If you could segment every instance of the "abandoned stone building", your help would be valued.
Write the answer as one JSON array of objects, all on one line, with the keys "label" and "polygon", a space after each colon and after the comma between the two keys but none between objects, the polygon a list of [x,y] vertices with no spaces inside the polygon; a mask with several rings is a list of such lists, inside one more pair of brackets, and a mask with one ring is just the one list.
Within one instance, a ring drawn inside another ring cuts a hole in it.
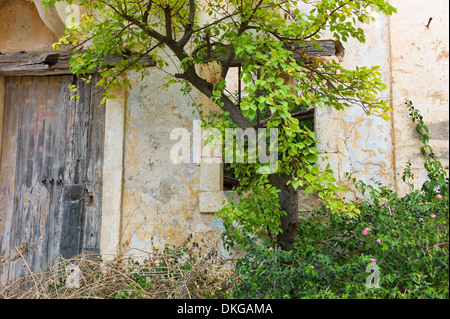
[{"label": "abandoned stone building", "polygon": [[[133,251],[146,250],[168,244],[181,244],[189,238],[219,248],[221,225],[213,216],[230,193],[224,186],[223,167],[218,163],[194,163],[177,165],[169,160],[171,148],[176,141],[169,139],[173,128],[182,127],[192,130],[193,121],[198,118],[176,84],[161,92],[164,73],[150,69],[152,76],[142,80],[137,74],[128,74],[132,88],[115,89],[115,100],[108,100],[104,106],[98,107],[100,95],[95,85],[81,86],[79,102],[71,101],[68,86],[75,81],[68,68],[68,58],[61,52],[52,51],[52,44],[62,35],[69,16],[80,15],[80,11],[62,3],[53,8],[42,8],[42,1],[0,0],[0,215],[1,281],[8,280],[28,272],[22,258],[34,269],[44,266],[58,254],[69,257],[84,251],[99,253],[106,258]],[[403,194],[408,189],[399,176],[410,159],[417,186],[427,177],[419,149],[420,143],[403,102],[409,98],[420,111],[430,129],[431,146],[447,170],[449,163],[449,110],[449,39],[449,3],[443,0],[429,1],[391,0],[392,4],[399,12],[388,18],[374,12],[377,21],[364,27],[367,35],[366,44],[350,41],[335,49],[334,56],[346,67],[379,65],[387,88],[383,95],[389,99],[393,110],[390,122],[366,114],[357,107],[340,112],[330,109],[316,109],[313,115],[315,132],[322,150],[338,179],[345,183],[347,172],[369,183],[376,179]],[[314,196],[300,194],[299,212],[311,211],[317,205]],[[206,108],[216,107],[207,98],[194,92],[193,97]],[[221,66],[204,64],[200,72],[206,76]],[[350,192],[347,200],[356,200],[359,194]],[[324,40],[332,40],[324,34]]]}]

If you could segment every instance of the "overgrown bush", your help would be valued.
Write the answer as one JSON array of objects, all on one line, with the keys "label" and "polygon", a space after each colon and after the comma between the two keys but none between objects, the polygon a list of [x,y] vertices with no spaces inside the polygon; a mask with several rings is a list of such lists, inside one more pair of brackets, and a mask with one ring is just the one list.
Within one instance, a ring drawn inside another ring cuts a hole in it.
[{"label": "overgrown bush", "polygon": [[[367,298],[448,298],[448,269],[448,205],[439,199],[426,206],[415,193],[402,198],[391,198],[388,204],[376,206],[365,202],[361,205],[361,214],[355,218],[317,213],[301,222],[295,248],[287,252],[262,244],[250,239],[246,256],[238,260],[237,267],[241,284],[236,287],[233,297],[244,298]],[[366,288],[366,280],[370,273],[364,271],[373,258],[380,269],[380,288]]]},{"label": "overgrown bush", "polygon": [[[237,298],[449,298],[449,194],[449,187],[447,175],[428,144],[428,130],[417,110],[407,101],[406,103],[420,137],[424,144],[420,151],[426,158],[425,166],[429,179],[416,191],[411,181],[414,177],[408,164],[401,178],[411,186],[411,192],[402,197],[379,182],[373,181],[369,185],[361,181],[352,180],[366,199],[356,205],[361,213],[353,218],[343,215],[329,214],[324,210],[316,211],[301,221],[293,251],[283,251],[266,242],[253,238],[247,238],[245,256],[239,259],[236,264],[239,282],[231,296]],[[370,273],[368,266],[373,264],[372,268],[378,268],[378,274]],[[379,276],[379,285],[375,287],[372,277]]]}]

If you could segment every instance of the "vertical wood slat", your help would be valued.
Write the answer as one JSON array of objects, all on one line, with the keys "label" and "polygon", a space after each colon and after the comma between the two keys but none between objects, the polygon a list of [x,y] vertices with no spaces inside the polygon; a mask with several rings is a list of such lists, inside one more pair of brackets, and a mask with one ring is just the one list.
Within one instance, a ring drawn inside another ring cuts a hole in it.
[{"label": "vertical wood slat", "polygon": [[0,280],[3,282],[8,279],[9,267],[9,263],[4,259],[9,259],[13,257],[9,252],[11,229],[11,223],[14,199],[14,180],[16,164],[16,153],[19,118],[19,111],[18,107],[14,107],[13,101],[20,101],[20,96],[18,91],[11,89],[15,86],[11,81],[7,81],[5,87],[5,91],[9,93],[5,96],[3,129],[2,140],[2,150],[0,166],[0,205],[2,209],[0,209],[0,254],[2,257],[0,261]]},{"label": "vertical wood slat", "polygon": [[2,144],[3,136],[2,138],[3,128],[3,116],[4,112],[5,92],[5,84],[6,78],[0,75],[0,155],[1,157]]},{"label": "vertical wood slat", "polygon": [[[68,124],[66,115],[63,107],[67,101],[65,88],[69,85],[72,78],[71,76],[62,76],[58,77],[47,77],[47,83],[46,87],[47,93],[45,99],[42,103],[45,105],[44,112],[39,117],[39,121],[42,122],[44,138],[42,141],[44,144],[43,155],[44,157],[43,174],[40,178],[46,180],[45,187],[48,193],[49,200],[44,232],[42,240],[43,244],[40,253],[40,264],[36,265],[36,269],[41,268],[51,262],[54,258],[60,254],[60,238],[63,234],[61,225],[63,221],[61,208],[63,204],[63,190],[61,186],[58,182],[65,175],[64,160],[66,155],[65,140],[65,130]],[[39,77],[40,81],[45,81],[44,79]]]},{"label": "vertical wood slat", "polygon": [[[70,121],[66,129],[66,145],[67,151],[65,161],[64,191],[62,212],[63,218],[61,244],[60,250],[63,257],[68,258],[81,252],[81,245],[84,217],[85,186],[86,174],[87,142],[87,129],[89,118],[90,106],[89,93],[78,81],[80,99],[76,100],[70,100],[65,103],[65,112]],[[70,97],[70,92],[65,97]]]},{"label": "vertical wood slat", "polygon": [[[14,200],[12,212],[10,243],[9,249],[11,253],[15,253],[19,254],[18,249],[25,257],[25,261],[29,264],[33,265],[33,257],[38,255],[33,251],[39,248],[33,244],[34,230],[35,223],[33,223],[34,216],[34,210],[40,215],[40,207],[33,207],[32,199],[34,196],[34,188],[31,188],[34,170],[33,163],[35,154],[34,142],[33,115],[35,112],[34,105],[32,105],[33,87],[32,78],[28,77],[12,79],[16,90],[21,91],[19,107],[19,123],[17,139],[16,165],[14,187]],[[27,270],[21,259],[17,259],[9,264],[9,272],[8,276],[13,278],[25,275]],[[41,99],[40,95],[35,98]]]},{"label": "vertical wood slat", "polygon": [[85,91],[90,93],[90,115],[88,141],[88,152],[86,176],[86,194],[84,224],[82,243],[82,251],[94,254],[100,254],[100,237],[101,215],[97,211],[101,211],[103,174],[104,137],[105,129],[105,106],[99,106],[102,98],[103,90],[96,86],[97,78],[95,78],[90,84],[90,89]]}]

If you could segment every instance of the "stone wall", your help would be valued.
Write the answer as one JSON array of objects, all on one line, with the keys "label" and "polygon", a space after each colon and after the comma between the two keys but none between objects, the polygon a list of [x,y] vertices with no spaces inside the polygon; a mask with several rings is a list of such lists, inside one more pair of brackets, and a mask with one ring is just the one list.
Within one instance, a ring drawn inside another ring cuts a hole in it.
[{"label": "stone wall", "polygon": [[[161,85],[166,78],[166,74],[154,69],[149,77],[142,81],[138,75],[130,75],[132,87],[127,96],[125,119],[124,163],[123,184],[122,228],[121,232],[123,252],[132,249],[148,249],[154,246],[162,247],[166,244],[181,244],[189,240],[199,242],[204,241],[213,247],[219,238],[220,227],[208,209],[201,210],[202,188],[210,189],[219,187],[221,169],[219,165],[208,168],[202,163],[176,164],[171,161],[170,156],[171,149],[177,141],[170,139],[171,131],[177,128],[187,128],[193,139],[194,120],[198,120],[198,112],[193,113],[192,102],[199,103],[201,98],[195,91],[189,96],[183,96],[180,92],[181,86],[175,83],[165,91],[161,89]],[[203,206],[209,201],[203,198]],[[192,140],[191,153],[194,144]]]},{"label": "stone wall", "polygon": [[[135,74],[128,74],[133,88],[115,91],[116,99],[106,103],[104,178],[101,245],[102,253],[107,255],[144,250],[169,244],[180,244],[188,240],[205,241],[212,247],[220,247],[221,224],[214,220],[214,212],[230,194],[222,190],[222,169],[220,164],[205,165],[197,163],[175,164],[170,161],[170,150],[177,141],[169,139],[171,131],[178,127],[194,132],[193,121],[198,119],[198,113],[192,113],[191,101],[203,104],[206,109],[214,109],[214,105],[203,96],[194,92],[188,97],[181,95],[179,84],[172,85],[167,91],[160,88],[167,75],[153,68],[150,76],[142,80]],[[321,143],[319,147],[328,158],[323,164],[330,163],[339,181],[346,182],[346,172],[370,184],[372,178],[402,192],[407,190],[399,177],[407,160],[412,160],[417,186],[426,178],[423,167],[423,159],[419,151],[420,142],[407,115],[404,100],[409,98],[419,108],[430,131],[431,145],[448,170],[448,123],[449,119],[448,104],[448,59],[448,2],[443,0],[429,1],[392,0],[391,2],[399,11],[391,17],[385,17],[375,12],[376,22],[363,26],[368,37],[365,44],[354,41],[344,43],[345,54],[337,57],[345,67],[380,65],[384,81],[388,87],[379,97],[390,98],[393,113],[389,122],[373,116],[368,117],[356,106],[340,112],[327,108],[315,110],[315,132]],[[49,50],[56,37],[44,24],[32,4],[24,0],[0,0],[0,52],[12,52]],[[306,213],[319,206],[313,195],[300,194],[299,210]],[[210,77],[217,73],[217,66],[204,65],[199,68],[202,75]],[[361,195],[352,190],[347,196],[346,200],[356,200]],[[68,13],[59,6],[61,20],[65,21]],[[0,99],[3,81],[0,77]],[[323,39],[332,39],[325,33]]]},{"label": "stone wall", "polygon": [[[390,30],[392,93],[391,97],[393,110],[393,137],[395,148],[395,171],[401,175],[407,160],[411,160],[413,173],[418,177],[415,182],[418,187],[428,177],[423,167],[424,160],[419,150],[421,143],[409,118],[404,103],[405,99],[412,100],[415,107],[419,109],[430,130],[430,143],[436,155],[448,171],[449,165],[449,38],[449,2],[444,0],[434,1],[414,1],[413,6],[410,1],[392,0],[392,4],[398,9],[398,14],[390,18]],[[396,181],[397,189],[401,192],[407,191],[407,187],[398,177]]]},{"label": "stone wall", "polygon": [[[396,0],[390,2],[399,12],[390,17],[385,17],[375,13],[376,22],[363,27],[367,36],[366,43],[362,44],[352,41],[344,44],[345,54],[342,62],[344,67],[351,68],[357,65],[380,65],[384,83],[389,87],[380,97],[389,98],[393,111],[389,122],[372,116],[366,117],[360,108],[354,107],[338,113],[332,110],[321,109],[316,112],[315,126],[318,138],[321,142],[319,148],[323,150],[338,179],[346,183],[345,173],[349,173],[367,183],[373,183],[370,178],[389,186],[403,194],[409,189],[401,179],[401,175],[408,159],[412,161],[412,170],[416,177],[414,182],[417,188],[425,181],[427,173],[423,167],[424,159],[420,152],[421,143],[405,107],[405,99],[412,100],[423,116],[425,123],[430,129],[430,142],[436,154],[448,171],[449,164],[449,121],[448,101],[449,95],[449,54],[448,29],[449,5],[447,1],[414,1]],[[347,196],[347,200],[355,200],[361,195],[351,191]]]},{"label": "stone wall", "polygon": [[[367,116],[360,106],[353,106],[340,112],[330,108],[317,109],[315,115],[315,128],[318,140],[322,143],[318,145],[328,159],[324,162],[318,161],[323,166],[329,163],[339,181],[348,184],[347,173],[367,183],[372,183],[371,178],[391,187],[395,186],[394,151],[392,129],[392,122],[385,121],[379,117],[371,115]],[[376,22],[368,25],[360,25],[365,31],[367,40],[364,44],[352,39],[343,44],[345,51],[344,56],[339,58],[344,68],[353,69],[357,66],[369,66],[379,65],[383,76],[382,80],[389,87],[381,93],[380,98],[389,98],[391,90],[389,32],[389,20],[386,16],[373,12]],[[345,200],[355,200],[362,196],[351,188]]]}]

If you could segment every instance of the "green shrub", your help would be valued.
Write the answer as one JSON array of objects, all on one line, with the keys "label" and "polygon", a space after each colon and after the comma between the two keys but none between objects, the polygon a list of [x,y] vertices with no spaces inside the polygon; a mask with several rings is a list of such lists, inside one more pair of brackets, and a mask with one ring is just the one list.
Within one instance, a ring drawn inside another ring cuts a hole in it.
[{"label": "green shrub", "polygon": [[[425,146],[420,149],[426,160],[425,166],[429,179],[416,191],[411,182],[413,175],[408,164],[402,176],[403,180],[411,185],[411,192],[402,197],[378,182],[372,180],[371,185],[351,179],[366,199],[357,205],[361,213],[353,218],[343,215],[328,214],[325,210],[317,211],[301,221],[293,250],[287,251],[272,247],[270,243],[248,237],[245,255],[237,261],[238,282],[232,294],[233,298],[449,298],[449,194],[449,187],[447,175],[428,144],[428,128],[424,125],[422,118],[408,100],[407,105],[418,133]],[[372,275],[365,270],[370,263],[378,266],[380,279],[378,287],[373,287],[373,281],[368,281]]]}]

